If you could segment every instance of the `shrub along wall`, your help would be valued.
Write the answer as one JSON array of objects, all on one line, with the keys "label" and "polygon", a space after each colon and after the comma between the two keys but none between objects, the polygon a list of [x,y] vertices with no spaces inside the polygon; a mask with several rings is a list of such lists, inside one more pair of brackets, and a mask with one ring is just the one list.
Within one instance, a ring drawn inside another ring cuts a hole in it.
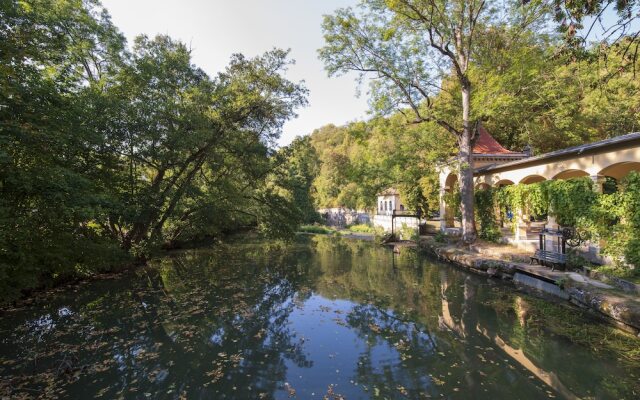
[{"label": "shrub along wall", "polygon": [[523,210],[524,214],[536,216],[554,215],[560,225],[574,227],[590,236],[593,241],[600,241],[602,254],[609,256],[620,266],[640,268],[640,173],[632,172],[618,184],[617,191],[607,194],[600,194],[593,190],[593,183],[590,178],[580,178],[568,180],[553,180],[530,184],[521,184],[476,191],[476,210],[480,237],[487,240],[496,240],[500,237],[498,220],[507,220],[507,211]]}]

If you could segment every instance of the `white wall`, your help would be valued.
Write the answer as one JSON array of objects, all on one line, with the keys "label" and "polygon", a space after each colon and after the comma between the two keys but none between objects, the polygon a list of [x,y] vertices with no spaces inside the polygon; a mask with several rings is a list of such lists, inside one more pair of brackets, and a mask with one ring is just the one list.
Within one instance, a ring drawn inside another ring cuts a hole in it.
[{"label": "white wall", "polygon": [[[394,230],[397,231],[402,228],[403,224],[406,224],[407,227],[417,229],[419,228],[420,220],[414,217],[397,217],[393,219]],[[392,219],[391,215],[374,215],[373,222],[374,226],[383,228],[385,232],[391,232],[392,228]]]},{"label": "white wall", "polygon": [[[400,206],[401,204],[399,195],[388,195],[384,196],[377,196],[377,202],[376,207],[377,211],[376,214],[385,215],[391,215],[393,210],[400,210],[401,208]],[[381,201],[383,204],[387,203],[387,207],[385,211],[384,204],[381,208]]]}]

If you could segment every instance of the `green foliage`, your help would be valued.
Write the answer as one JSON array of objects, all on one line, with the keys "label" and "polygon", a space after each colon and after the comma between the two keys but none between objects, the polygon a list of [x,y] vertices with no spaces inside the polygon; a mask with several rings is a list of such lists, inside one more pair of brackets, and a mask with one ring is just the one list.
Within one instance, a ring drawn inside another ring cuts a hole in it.
[{"label": "green foliage", "polygon": [[373,225],[367,224],[356,224],[352,225],[349,225],[347,228],[349,231],[359,233],[373,233],[375,234],[377,230]]},{"label": "green foliage", "polygon": [[495,208],[494,191],[490,189],[486,190],[478,190],[475,192],[476,218],[480,225],[479,230],[479,237],[482,239],[494,242],[498,241],[501,237],[501,233],[499,227],[496,217]]},{"label": "green foliage", "polygon": [[597,196],[593,189],[593,183],[589,177],[566,180],[553,180],[530,184],[509,185],[498,189],[491,189],[494,200],[504,219],[507,209],[515,214],[520,209],[524,214],[537,216],[549,214],[556,216],[560,225],[575,226],[594,202]]},{"label": "green foliage", "polygon": [[307,191],[312,174],[305,165],[291,171],[282,171],[282,157],[273,148],[283,125],[306,100],[306,88],[282,77],[290,61],[287,52],[275,49],[250,60],[239,54],[233,55],[227,68],[212,78],[192,63],[190,50],[185,45],[166,36],[137,38],[131,50],[98,1],[11,0],[0,3],[0,254],[0,292],[5,299],[15,297],[23,289],[39,287],[57,280],[108,270],[135,258],[145,259],[161,245],[170,246],[243,228],[256,228],[270,236],[291,237],[299,221],[314,217],[300,192]]},{"label": "green foliage", "polygon": [[447,242],[447,238],[445,234],[442,231],[438,230],[434,236],[434,240],[438,243],[443,243]]},{"label": "green foliage", "polygon": [[314,147],[310,145],[311,138],[307,136],[302,138],[297,138],[288,146],[280,150],[283,159],[279,169],[279,183],[290,190],[293,198],[294,205],[301,213],[303,223],[319,223],[321,219],[314,206],[312,194],[313,186],[313,182],[319,172],[320,161]]},{"label": "green foliage", "polygon": [[[483,190],[476,193],[477,214],[481,224],[480,234],[490,240],[494,235],[498,218],[504,218],[506,209],[510,209],[515,214],[517,210],[522,210],[525,215],[539,215],[550,214],[556,216],[559,225],[575,227],[591,236],[592,240],[601,240],[602,253],[613,258],[619,266],[626,265],[632,266],[637,270],[640,266],[640,174],[632,171],[619,185],[618,192],[607,194],[598,194],[593,189],[593,181],[588,177],[565,180],[553,180],[530,184],[512,185],[500,188]],[[498,215],[495,210],[501,210]]]},{"label": "green foliage", "polygon": [[419,238],[419,233],[418,228],[409,227],[406,223],[402,223],[401,227],[398,229],[399,237],[402,240],[408,240],[417,241]]},{"label": "green foliage", "polygon": [[450,155],[455,143],[451,136],[428,125],[408,126],[404,124],[402,115],[395,115],[389,118],[375,118],[368,122],[359,122],[340,127],[329,125],[314,131],[310,136],[310,144],[318,158],[319,167],[309,195],[318,208],[343,207],[358,209],[376,209],[376,195],[381,191],[392,186],[398,189],[401,193],[403,203],[407,209],[420,210],[424,216],[438,208],[438,191],[436,163]]},{"label": "green foliage", "polygon": [[619,134],[636,131],[640,125],[640,116],[637,111],[640,104],[640,82],[634,77],[634,69],[628,65],[627,57],[621,54],[621,46],[602,45],[585,48],[586,57],[578,59],[564,55],[562,44],[557,36],[531,31],[516,36],[507,27],[488,30],[479,42],[484,49],[480,58],[470,73],[475,90],[472,100],[473,109],[477,116],[500,143],[511,149],[520,150],[529,144],[537,154],[584,143],[609,138],[612,133]]},{"label": "green foliage", "polygon": [[580,220],[589,214],[589,210],[594,203],[597,196],[593,189],[593,183],[589,177],[566,180],[556,180],[546,181],[540,184],[548,193],[546,197],[549,201],[548,209],[550,213],[556,215],[558,223],[565,226],[576,226],[580,224]]},{"label": "green foliage", "polygon": [[635,267],[635,275],[640,267],[640,173],[631,171],[618,185],[619,192],[600,195],[590,211],[590,217],[584,224],[594,237],[601,239],[603,246],[603,253],[610,256],[617,261],[619,267],[625,264]]},{"label": "green foliage", "polygon": [[446,192],[445,191],[444,200],[446,204],[455,214],[455,218],[460,218],[461,214],[461,196],[459,187],[456,183],[452,191]]},{"label": "green foliage", "polygon": [[298,228],[299,233],[300,232],[306,233],[325,234],[331,234],[335,232],[333,229],[320,225],[303,225]]},{"label": "green foliage", "polygon": [[591,267],[592,265],[587,259],[577,252],[570,248],[567,255],[567,267],[570,269],[578,269],[580,270],[585,267]]}]

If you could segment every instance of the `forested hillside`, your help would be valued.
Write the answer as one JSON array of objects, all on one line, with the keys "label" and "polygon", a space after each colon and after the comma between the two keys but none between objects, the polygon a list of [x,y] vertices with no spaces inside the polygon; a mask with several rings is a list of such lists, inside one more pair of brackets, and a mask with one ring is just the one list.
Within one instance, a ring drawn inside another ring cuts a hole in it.
[{"label": "forested hillside", "polygon": [[[488,131],[504,146],[518,152],[528,145],[538,154],[640,130],[640,79],[636,79],[634,70],[616,48],[592,48],[580,58],[562,53],[562,43],[550,35],[528,35],[516,42],[507,42],[507,36],[495,31],[483,38],[486,57],[471,74],[476,90],[472,99],[477,117]],[[313,175],[310,194],[316,207],[375,208],[375,193],[389,186],[395,186],[401,191],[405,204],[428,213],[436,211],[438,187],[435,165],[456,154],[456,137],[434,123],[412,124],[405,114],[396,112],[390,116],[377,116],[366,122],[356,122],[340,127],[329,125],[315,130],[308,138],[298,139],[295,146],[311,146],[314,152],[307,152],[317,166]],[[434,100],[438,112],[444,115],[459,112],[457,92],[452,81],[445,81],[442,89]]]}]

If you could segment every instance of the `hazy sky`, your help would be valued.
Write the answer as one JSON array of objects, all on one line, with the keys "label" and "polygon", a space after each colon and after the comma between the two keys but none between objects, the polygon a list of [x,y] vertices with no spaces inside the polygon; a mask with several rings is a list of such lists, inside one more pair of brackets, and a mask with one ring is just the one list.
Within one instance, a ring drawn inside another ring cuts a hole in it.
[{"label": "hazy sky", "polygon": [[297,63],[288,70],[287,77],[295,81],[304,80],[310,92],[309,106],[299,111],[299,118],[286,123],[280,144],[286,145],[296,136],[310,133],[314,129],[329,123],[340,125],[366,116],[367,105],[365,97],[355,98],[356,86],[354,75],[337,78],[328,78],[322,63],[317,58],[316,50],[323,45],[321,27],[322,15],[332,13],[335,9],[356,4],[356,0],[148,0],[102,0],[103,5],[108,9],[116,26],[125,34],[130,42],[138,33],[153,36],[159,33],[181,40],[191,47],[194,63],[213,76],[226,66],[232,53],[240,52],[248,56],[255,56],[274,47],[291,48],[291,56]]}]

